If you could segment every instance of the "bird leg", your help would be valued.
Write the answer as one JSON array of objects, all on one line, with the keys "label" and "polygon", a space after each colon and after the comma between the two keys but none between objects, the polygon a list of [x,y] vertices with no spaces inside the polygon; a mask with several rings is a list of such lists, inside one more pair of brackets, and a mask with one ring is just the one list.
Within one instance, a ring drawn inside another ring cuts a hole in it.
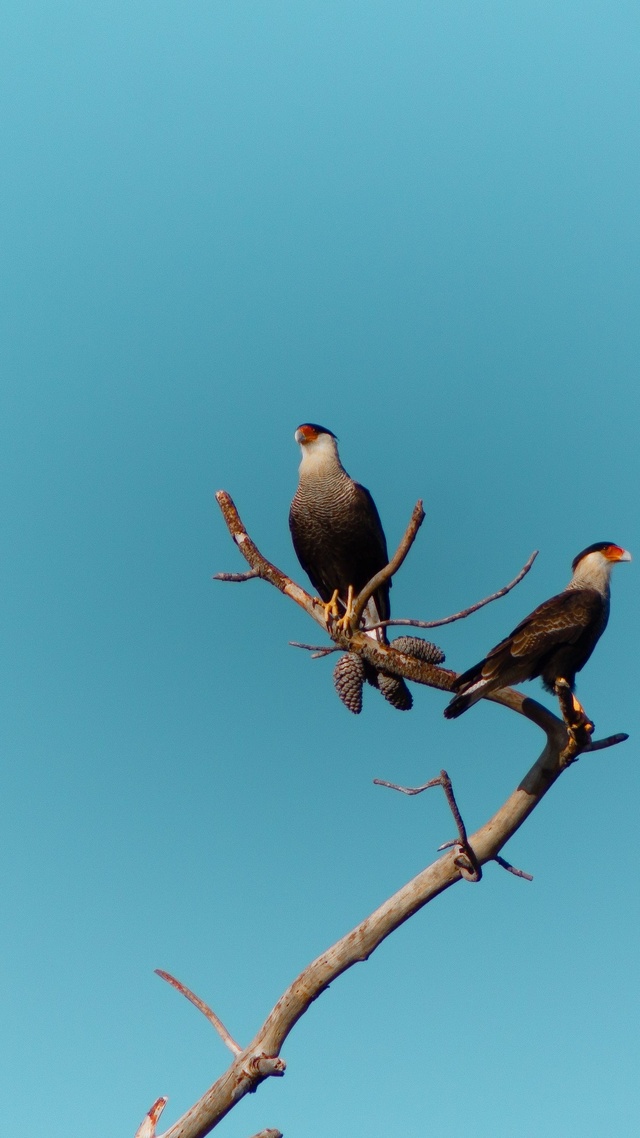
[{"label": "bird leg", "polygon": [[337,618],[339,614],[338,604],[339,590],[335,589],[329,602],[323,604],[325,615],[325,620],[327,627],[333,619]]},{"label": "bird leg", "polygon": [[337,621],[337,629],[344,633],[349,632],[353,614],[353,610],[354,590],[352,585],[349,584],[347,602],[345,612],[341,618]]},{"label": "bird leg", "polygon": [[572,692],[570,685],[564,677],[558,677],[554,685],[555,693],[558,697],[561,713],[569,734],[569,743],[562,756],[566,763],[571,762],[591,739],[594,729],[594,724],[589,718],[581,704]]}]

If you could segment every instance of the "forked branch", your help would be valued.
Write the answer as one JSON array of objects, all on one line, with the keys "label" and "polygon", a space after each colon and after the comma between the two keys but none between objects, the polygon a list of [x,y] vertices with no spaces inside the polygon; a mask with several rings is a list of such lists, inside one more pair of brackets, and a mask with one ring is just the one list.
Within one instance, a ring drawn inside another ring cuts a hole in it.
[{"label": "forked branch", "polygon": [[[250,574],[216,574],[214,579],[239,581],[257,576],[270,583],[304,609],[329,635],[338,649],[360,654],[379,670],[383,670],[424,685],[450,691],[456,673],[397,651],[391,646],[375,641],[358,629],[358,623],[367,602],[379,586],[393,576],[405,559],[416,537],[425,515],[421,500],[414,507],[411,519],[396,551],[386,566],[371,579],[355,600],[350,629],[346,631],[340,628],[335,621],[327,621],[324,606],[279,569],[266,559],[249,536],[230,495],[225,491],[217,491],[216,498],[231,536],[250,567]],[[462,617],[511,590],[528,571],[534,559],[534,553],[516,578],[508,586],[461,613],[435,623],[444,623]],[[508,688],[491,698],[521,711],[522,698],[516,693],[512,693],[516,700],[502,698]],[[313,648],[319,654],[323,653],[323,648]]]},{"label": "forked branch", "polygon": [[[227,1070],[188,1112],[163,1134],[160,1138],[204,1138],[244,1095],[254,1090],[267,1076],[284,1074],[285,1064],[279,1057],[280,1050],[294,1025],[327,986],[356,963],[364,961],[394,930],[446,889],[465,878],[464,867],[460,865],[459,841],[388,899],[374,912],[304,969],[283,994],[251,1043],[235,1057]],[[507,841],[519,828],[565,769],[560,758],[567,736],[563,722],[530,699],[526,715],[536,722],[537,707],[544,713],[546,744],[539,758],[506,801],[486,823],[465,841],[478,867],[494,861]],[[615,736],[585,749],[594,750],[620,742],[627,737]]]},{"label": "forked branch", "polygon": [[[547,737],[542,753],[506,801],[484,825],[468,837],[445,772],[422,788],[402,788],[412,794],[429,785],[443,784],[458,827],[458,839],[440,857],[380,905],[378,909],[308,965],[283,994],[250,1044],[235,1055],[229,1067],[190,1109],[159,1138],[204,1138],[245,1094],[255,1090],[265,1078],[284,1074],[285,1064],[279,1053],[292,1027],[330,983],[355,964],[366,960],[393,931],[446,889],[480,870],[487,862],[495,861],[522,877],[499,853],[567,767],[563,757],[570,737],[564,722],[542,705],[511,689],[503,689],[488,697],[526,717],[542,729]],[[348,636],[328,630],[335,643],[368,659],[379,668],[429,686],[449,691],[456,673],[431,665],[378,643],[357,629]],[[323,606],[262,556],[244,530],[230,496],[220,491],[217,498],[233,538],[253,571],[300,605],[319,624],[326,628]],[[623,742],[628,736],[619,734],[594,742],[584,737],[574,742],[578,753],[594,751]],[[166,1100],[159,1098],[141,1125],[136,1138],[156,1138],[155,1123]],[[179,982],[170,977],[170,981],[202,1009],[211,1010]],[[366,604],[365,588],[356,602]],[[415,533],[420,523],[414,516]]]}]

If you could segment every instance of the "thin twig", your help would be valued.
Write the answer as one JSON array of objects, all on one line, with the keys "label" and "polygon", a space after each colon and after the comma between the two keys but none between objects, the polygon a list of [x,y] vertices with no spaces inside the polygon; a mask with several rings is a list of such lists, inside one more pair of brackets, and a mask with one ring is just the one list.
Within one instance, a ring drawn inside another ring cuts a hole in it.
[{"label": "thin twig", "polygon": [[457,845],[461,852],[455,860],[456,865],[460,868],[462,874],[467,880],[475,882],[480,880],[482,871],[475,854],[468,840],[466,828],[458,807],[450,778],[445,770],[441,770],[440,775],[419,787],[411,788],[401,786],[384,780],[374,779],[374,784],[397,790],[408,795],[418,794],[429,788],[439,785],[443,788],[448,804],[457,826],[458,832],[458,839],[446,842],[439,847],[439,851]]},{"label": "thin twig", "polygon": [[305,643],[289,641],[289,645],[297,648],[306,650],[313,653],[312,659],[320,658],[329,654],[344,650],[340,647],[336,646],[318,646]]},{"label": "thin twig", "polygon": [[243,573],[218,573],[213,575],[212,579],[221,581],[237,583],[244,582],[251,579],[257,578],[260,576],[258,572],[254,570]]},{"label": "thin twig", "polygon": [[510,873],[516,876],[529,881],[533,881],[533,875],[515,867],[505,859],[499,855],[496,855],[494,859],[499,865]]},{"label": "thin twig", "polygon": [[164,970],[155,969],[156,974],[179,991],[202,1012],[214,1027],[227,1047],[237,1056],[243,1050],[231,1036],[219,1018],[210,1007],[181,982]]},{"label": "thin twig", "polygon": [[439,776],[418,787],[407,787],[385,780],[375,778],[373,781],[374,785],[378,785],[387,788],[393,789],[410,796],[419,794],[428,789],[438,785],[442,785],[441,777]]},{"label": "thin twig", "polygon": [[512,590],[521,581],[531,568],[539,552],[535,550],[531,555],[526,563],[514,579],[510,583],[491,595],[469,607],[447,617],[431,621],[423,621],[411,619],[390,619],[373,624],[367,627],[371,629],[393,626],[411,626],[425,629],[439,627],[456,621],[465,618],[490,603],[502,597]]},{"label": "thin twig", "polygon": [[369,600],[378,589],[398,571],[406,557],[417,535],[419,529],[425,517],[422,500],[419,500],[414,508],[409,524],[394,555],[384,568],[379,571],[365,586],[355,599],[353,605],[351,625],[352,629],[358,628],[364,610]]},{"label": "thin twig", "polygon": [[[415,795],[435,786],[442,786],[458,829],[459,839],[464,845],[467,841],[467,832],[454,795],[451,781],[446,771],[442,770],[439,776],[418,787],[405,787],[385,780],[377,779],[372,780],[374,784],[399,791],[407,795]],[[439,847],[440,850],[455,844],[455,842],[448,842]]]},{"label": "thin twig", "polygon": [[463,845],[467,845],[467,832],[455,798],[451,781],[446,771],[442,769],[440,777],[442,785],[450,808],[458,829],[460,841]]},{"label": "thin twig", "polygon": [[458,807],[453,790],[451,780],[446,771],[442,770],[440,775],[441,783],[445,793],[449,807],[456,823],[459,837],[458,842],[460,853],[454,860],[465,879],[471,882],[479,882],[482,875],[482,870],[474,851],[468,840],[466,828]]}]

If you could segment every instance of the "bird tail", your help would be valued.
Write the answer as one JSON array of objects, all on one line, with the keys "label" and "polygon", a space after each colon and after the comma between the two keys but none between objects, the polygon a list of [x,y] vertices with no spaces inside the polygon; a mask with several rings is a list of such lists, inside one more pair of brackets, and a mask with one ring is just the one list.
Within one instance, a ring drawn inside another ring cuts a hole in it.
[{"label": "bird tail", "polygon": [[457,693],[446,707],[444,712],[445,718],[450,719],[457,718],[480,699],[491,686],[490,680],[481,674],[486,661],[484,660],[475,666],[458,676],[453,686],[453,690]]},{"label": "bird tail", "polygon": [[362,628],[366,635],[380,643],[388,644],[387,628],[368,629],[369,624],[378,623],[382,618],[378,610],[375,597],[371,597],[365,608],[363,616]]}]

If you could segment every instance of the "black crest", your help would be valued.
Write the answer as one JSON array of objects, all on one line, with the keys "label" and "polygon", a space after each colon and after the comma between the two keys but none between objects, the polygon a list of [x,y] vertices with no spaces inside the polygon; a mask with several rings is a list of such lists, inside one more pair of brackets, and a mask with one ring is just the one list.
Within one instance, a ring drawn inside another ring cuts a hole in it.
[{"label": "black crest", "polygon": [[574,559],[572,563],[572,571],[575,571],[577,564],[587,555],[594,552],[599,552],[616,545],[614,542],[597,542],[583,549]]}]

